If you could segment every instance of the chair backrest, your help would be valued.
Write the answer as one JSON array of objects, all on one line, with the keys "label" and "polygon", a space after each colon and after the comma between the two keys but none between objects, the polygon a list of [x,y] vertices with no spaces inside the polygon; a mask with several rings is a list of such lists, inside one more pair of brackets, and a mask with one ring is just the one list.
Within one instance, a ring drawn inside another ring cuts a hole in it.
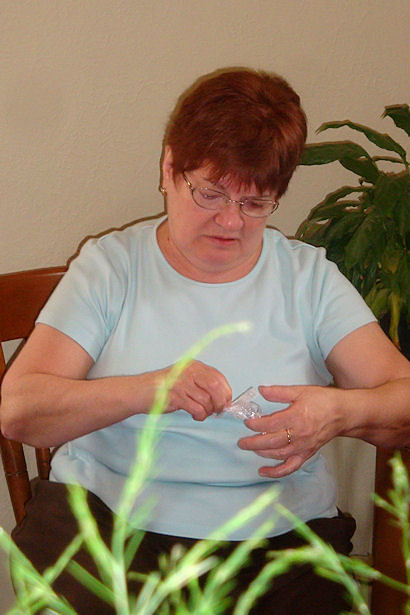
[{"label": "chair backrest", "polygon": [[[51,268],[37,269],[0,275],[0,384],[4,376],[7,367],[4,352],[1,344],[6,341],[17,340],[26,340],[34,326],[37,315],[66,271],[66,267],[55,267]],[[17,524],[25,517],[25,504],[31,497],[30,482],[23,447],[21,443],[9,440],[0,433],[0,440],[1,452],[5,475]],[[36,448],[36,458],[39,478],[48,478],[50,467],[50,450],[46,448]],[[9,362],[10,363],[18,351],[18,349]]]}]

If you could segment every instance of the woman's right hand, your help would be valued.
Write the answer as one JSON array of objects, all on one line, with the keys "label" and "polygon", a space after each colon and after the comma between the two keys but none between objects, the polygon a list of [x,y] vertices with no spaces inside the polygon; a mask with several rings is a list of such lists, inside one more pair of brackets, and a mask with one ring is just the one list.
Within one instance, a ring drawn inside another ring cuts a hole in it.
[{"label": "woman's right hand", "polygon": [[[214,413],[220,413],[224,407],[230,404],[232,400],[232,391],[230,386],[223,374],[216,369],[200,361],[195,360],[184,370],[169,392],[166,412],[171,412],[182,409],[191,414],[194,420],[203,421],[210,415]],[[172,367],[168,367],[158,372],[160,376],[166,377],[169,373]]]},{"label": "woman's right hand", "polygon": [[[73,339],[52,327],[40,323],[36,327],[21,352],[8,371],[3,381],[0,414],[1,431],[6,437],[37,446],[55,446],[126,419],[133,415],[148,412],[152,405],[159,382],[165,379],[172,367],[135,375],[115,376],[92,379],[86,379],[94,361],[91,356]],[[182,409],[201,421],[214,412],[220,412],[231,400],[231,389],[224,376],[217,370],[199,361],[195,361],[186,368],[170,391],[166,413]]]}]

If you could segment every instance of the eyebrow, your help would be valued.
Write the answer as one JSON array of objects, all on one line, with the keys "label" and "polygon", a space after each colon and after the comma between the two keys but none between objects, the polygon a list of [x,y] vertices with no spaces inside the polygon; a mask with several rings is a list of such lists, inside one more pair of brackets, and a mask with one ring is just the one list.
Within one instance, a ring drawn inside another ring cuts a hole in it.
[{"label": "eyebrow", "polygon": [[222,190],[224,190],[224,188],[220,183],[216,183],[216,182],[204,176],[201,176],[200,179],[202,181],[210,183],[214,186]]},{"label": "eyebrow", "polygon": [[[218,190],[224,193],[226,192],[226,188],[219,183],[216,182],[204,176],[199,177],[202,182],[202,180],[206,182],[210,183]],[[257,198],[275,200],[275,198],[272,194],[266,195],[248,194],[244,193],[241,197],[242,198]]]},{"label": "eyebrow", "polygon": [[[220,183],[213,180],[207,177],[203,176],[201,176],[200,179],[211,184],[218,190],[219,190],[222,192],[226,192],[227,188]],[[242,196],[251,196],[253,195],[249,195],[245,194]]]}]

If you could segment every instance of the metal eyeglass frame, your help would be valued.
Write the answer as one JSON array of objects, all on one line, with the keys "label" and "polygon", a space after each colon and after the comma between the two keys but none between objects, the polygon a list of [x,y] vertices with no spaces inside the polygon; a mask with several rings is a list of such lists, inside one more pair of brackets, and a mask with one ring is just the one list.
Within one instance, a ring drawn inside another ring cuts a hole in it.
[{"label": "metal eyeglass frame", "polygon": [[[205,187],[194,187],[183,171],[182,175],[191,193],[192,198],[194,202],[197,206],[210,211],[221,211],[221,209],[217,207],[215,208],[209,207],[209,208],[202,205],[197,202],[194,196],[194,191],[197,190],[211,191],[220,195],[224,200],[225,204],[229,202],[236,203],[238,204],[241,212],[249,217],[258,218],[263,218],[267,217],[278,209],[279,203],[276,199],[267,199],[266,202],[272,202],[271,210],[267,213],[262,214],[264,215],[253,215],[248,213],[243,209],[246,204],[246,201],[232,199],[224,193],[214,189]],[[254,197],[257,198],[262,198],[260,197]]]}]

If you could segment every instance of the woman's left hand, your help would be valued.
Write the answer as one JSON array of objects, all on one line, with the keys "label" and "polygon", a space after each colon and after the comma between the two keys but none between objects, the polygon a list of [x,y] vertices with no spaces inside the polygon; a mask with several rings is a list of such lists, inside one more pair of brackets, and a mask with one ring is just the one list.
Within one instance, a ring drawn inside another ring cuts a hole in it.
[{"label": "woman's left hand", "polygon": [[259,433],[239,440],[238,444],[241,449],[252,451],[259,456],[283,461],[283,463],[273,466],[264,466],[259,469],[259,475],[275,478],[279,478],[288,475],[301,467],[304,462],[312,456],[326,443],[343,431],[344,425],[344,416],[340,406],[340,395],[342,391],[332,387],[310,386],[296,386],[262,386],[258,388],[265,399],[274,402],[289,403],[286,409],[258,418],[249,419],[244,422],[248,428]]}]

